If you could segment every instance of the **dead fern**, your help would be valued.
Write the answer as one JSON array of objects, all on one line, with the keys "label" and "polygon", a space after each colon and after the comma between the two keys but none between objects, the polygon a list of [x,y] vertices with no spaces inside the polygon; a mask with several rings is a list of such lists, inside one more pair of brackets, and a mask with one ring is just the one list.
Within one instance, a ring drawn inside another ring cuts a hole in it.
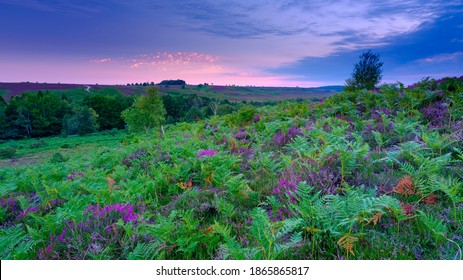
[{"label": "dead fern", "polygon": [[414,206],[410,204],[406,204],[402,203],[402,209],[404,214],[408,217],[412,217],[414,216],[414,212],[415,210]]},{"label": "dead fern", "polygon": [[184,182],[180,182],[179,185],[180,188],[184,190],[188,190],[191,189],[192,185],[192,179],[190,179],[188,183]]},{"label": "dead fern", "polygon": [[374,226],[376,226],[376,224],[381,220],[383,213],[384,212],[378,212],[374,214],[369,222],[369,223],[373,223]]},{"label": "dead fern", "polygon": [[393,190],[394,192],[399,193],[404,195],[408,195],[415,194],[415,190],[414,185],[412,178],[408,175],[407,175],[402,178],[402,179]]},{"label": "dead fern", "polygon": [[358,237],[353,236],[348,233],[347,233],[338,240],[337,243],[342,249],[346,251],[346,258],[349,258],[349,254],[352,254],[354,257],[355,255],[355,254],[353,250],[354,246],[354,243],[358,241],[359,240]]},{"label": "dead fern", "polygon": [[437,197],[438,196],[434,193],[431,194],[425,197],[421,200],[422,202],[428,205],[433,205],[437,203],[438,202]]}]

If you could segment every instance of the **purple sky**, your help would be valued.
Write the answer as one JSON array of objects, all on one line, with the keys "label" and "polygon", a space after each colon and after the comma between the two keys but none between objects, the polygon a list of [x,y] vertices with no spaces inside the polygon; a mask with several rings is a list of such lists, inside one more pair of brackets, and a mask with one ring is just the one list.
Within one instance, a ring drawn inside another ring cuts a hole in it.
[{"label": "purple sky", "polygon": [[369,49],[380,54],[384,63],[383,81],[411,83],[427,77],[463,76],[463,1],[429,1],[417,0],[399,1],[364,1],[232,0],[228,1],[216,0],[199,1],[187,0],[131,0],[41,0],[0,0],[0,81],[7,82],[27,81],[77,83],[122,84],[136,82],[159,82],[164,79],[183,79],[190,84],[209,83],[224,85],[311,86],[342,84],[350,75],[354,64],[362,52]]}]

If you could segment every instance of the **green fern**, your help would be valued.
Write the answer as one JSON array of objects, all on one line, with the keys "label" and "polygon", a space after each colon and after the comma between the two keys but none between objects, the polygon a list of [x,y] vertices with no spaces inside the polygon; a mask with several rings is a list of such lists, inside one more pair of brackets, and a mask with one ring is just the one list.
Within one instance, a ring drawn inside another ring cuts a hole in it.
[{"label": "green fern", "polygon": [[0,259],[6,260],[7,259],[24,259],[31,258],[30,254],[31,249],[35,246],[36,242],[35,240],[32,240],[25,230],[23,225],[18,225],[5,229],[0,230]]},{"label": "green fern", "polygon": [[293,246],[302,240],[301,233],[299,232],[294,232],[291,236],[289,242],[281,243],[283,237],[293,231],[302,224],[302,219],[289,219],[279,222],[271,222],[269,219],[267,214],[263,208],[255,208],[251,213],[251,217],[253,221],[250,229],[253,236],[259,245],[260,250],[263,259],[276,259],[287,249]]},{"label": "green fern", "polygon": [[324,228],[337,236],[341,236],[352,232],[356,224],[363,225],[369,223],[369,222],[375,214],[379,212],[385,214],[390,210],[401,211],[400,203],[395,198],[388,196],[374,197],[374,194],[366,192],[361,188],[347,187],[344,196],[338,195],[333,195],[325,196],[325,208],[321,211]]},{"label": "green fern", "polygon": [[138,243],[134,250],[128,254],[127,259],[132,260],[163,260],[165,255],[160,243],[156,241],[151,241],[153,242],[145,243]]},{"label": "green fern", "polygon": [[443,221],[425,213],[423,211],[417,210],[419,214],[420,220],[432,233],[435,237],[440,238],[445,238],[445,237],[447,233],[447,228]]},{"label": "green fern", "polygon": [[253,259],[257,259],[260,253],[257,248],[244,248],[235,238],[231,236],[231,230],[229,225],[222,225],[217,222],[213,226],[214,232],[220,235],[224,241],[220,246],[220,249],[223,255],[221,258],[225,259],[242,260]]},{"label": "green fern", "polygon": [[435,131],[431,131],[423,130],[421,133],[421,138],[432,151],[437,150],[439,155],[442,155],[442,151],[455,142],[451,140],[450,136],[446,136],[446,137],[442,136],[439,132]]},{"label": "green fern", "polygon": [[222,197],[217,201],[217,207],[218,211],[226,217],[228,218],[232,218],[236,213],[235,208],[233,204],[228,202],[227,200]]}]

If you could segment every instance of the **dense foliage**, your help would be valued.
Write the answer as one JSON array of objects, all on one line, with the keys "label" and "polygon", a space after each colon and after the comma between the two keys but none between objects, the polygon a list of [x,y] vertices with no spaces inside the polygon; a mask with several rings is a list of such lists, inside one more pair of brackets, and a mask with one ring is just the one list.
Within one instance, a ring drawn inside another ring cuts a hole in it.
[{"label": "dense foliage", "polygon": [[121,117],[121,112],[132,104],[134,98],[122,96],[120,93],[115,93],[111,92],[111,95],[97,92],[80,100],[76,98],[68,98],[64,93],[44,91],[46,92],[39,91],[35,93],[26,92],[12,98],[7,103],[0,99],[0,139],[36,138],[64,134],[68,135],[73,134],[85,134],[94,132],[98,130],[120,129],[124,128],[124,123]]},{"label": "dense foliage", "polygon": [[[317,103],[303,102],[287,102],[271,107],[244,106],[232,114],[217,116],[191,123],[168,125],[162,138],[153,131],[148,134],[108,135],[108,139],[123,138],[109,142],[102,140],[99,146],[82,146],[77,150],[62,147],[57,149],[63,156],[44,157],[41,164],[5,166],[0,169],[0,258],[5,259],[345,259],[462,259],[463,238],[463,78],[437,80],[427,79],[408,88],[398,84],[385,85],[374,91],[365,90],[341,93]],[[17,141],[0,144],[1,149],[13,144],[24,147],[28,142]],[[50,145],[61,138],[45,140]]]},{"label": "dense foliage", "polygon": [[147,94],[140,96],[135,100],[133,105],[129,108],[122,112],[122,116],[128,125],[129,131],[133,132],[137,132],[144,131],[147,133],[152,128],[158,128],[164,123],[166,111],[163,104],[161,97],[158,92],[156,88],[150,88],[147,90]]},{"label": "dense foliage", "polygon": [[361,54],[359,58],[360,60],[354,65],[354,69],[351,78],[346,81],[346,85],[345,90],[350,91],[350,90],[361,89],[373,90],[380,82],[382,77],[382,69],[383,63],[380,59],[379,54],[374,53],[370,50]]},{"label": "dense foliage", "polygon": [[159,85],[164,86],[174,85],[178,85],[182,86],[186,85],[186,82],[183,80],[178,79],[176,80],[163,80],[163,81],[159,83]]},{"label": "dense foliage", "polygon": [[[121,113],[133,105],[137,96],[125,96],[116,90],[109,88],[94,92],[77,92],[70,97],[64,92],[51,92],[47,91],[27,92],[12,98],[8,104],[0,97],[0,139],[13,139],[47,137],[61,134],[68,135],[79,134],[81,135],[98,131],[103,131],[115,129],[124,129],[126,125]],[[175,93],[162,95],[162,104],[166,111],[164,123],[169,124],[186,121],[191,122],[206,118],[213,115],[222,115],[231,113],[242,107],[245,103],[230,102],[225,99],[211,98],[194,94],[183,94]],[[261,102],[252,101],[248,104],[256,106],[273,105],[278,103],[274,101]],[[149,87],[147,91],[154,89]],[[137,116],[134,120],[140,120]],[[87,94],[82,97],[83,93]]]}]

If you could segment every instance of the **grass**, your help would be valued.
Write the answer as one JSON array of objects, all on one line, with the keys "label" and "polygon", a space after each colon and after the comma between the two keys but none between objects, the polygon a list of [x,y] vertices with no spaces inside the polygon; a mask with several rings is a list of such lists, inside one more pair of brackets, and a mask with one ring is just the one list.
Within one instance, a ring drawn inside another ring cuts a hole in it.
[{"label": "grass", "polygon": [[[127,133],[121,131],[113,135],[108,132],[99,133],[91,135],[81,136],[54,137],[39,139],[32,139],[1,141],[0,149],[11,147],[17,150],[15,158],[19,158],[42,155],[49,155],[58,152],[66,154],[74,154],[83,152],[83,150],[92,149],[97,149],[119,143]],[[10,160],[3,160],[4,164]]]},{"label": "grass", "polygon": [[[300,98],[304,99],[315,98],[324,98],[334,93],[334,91],[319,90],[313,89],[282,88],[276,89],[277,88],[239,87],[235,87],[231,86],[227,87],[218,87],[204,86],[200,88],[196,86],[187,86],[183,89],[180,87],[170,86],[168,87],[160,87],[159,92],[163,95],[167,94],[176,96],[183,95],[194,95],[216,99],[234,101],[255,101],[259,102],[280,101],[290,99],[295,99]],[[63,94],[67,97],[78,103],[81,103],[85,97],[90,96],[95,93],[99,93],[105,95],[117,95],[121,93],[117,89],[109,87],[99,87],[98,89],[92,88],[89,92],[82,88],[77,88],[65,90],[50,90],[51,93],[61,97]],[[146,87],[136,87],[141,90],[146,90]]]},{"label": "grass", "polygon": [[[321,102],[288,102],[260,108],[246,107],[232,114],[191,123],[181,123],[164,127],[165,134],[155,130],[147,134],[103,134],[79,137],[41,139],[47,144],[33,148],[40,140],[25,140],[2,143],[0,147],[17,146],[18,159],[42,155],[40,162],[19,165],[5,164],[0,171],[0,259],[451,259],[462,259],[463,241],[463,181],[460,173],[463,168],[463,81],[455,79],[433,82],[423,81],[406,90],[397,85],[386,85],[375,91],[344,92],[330,97]],[[452,82],[452,91],[447,85]]]}]

